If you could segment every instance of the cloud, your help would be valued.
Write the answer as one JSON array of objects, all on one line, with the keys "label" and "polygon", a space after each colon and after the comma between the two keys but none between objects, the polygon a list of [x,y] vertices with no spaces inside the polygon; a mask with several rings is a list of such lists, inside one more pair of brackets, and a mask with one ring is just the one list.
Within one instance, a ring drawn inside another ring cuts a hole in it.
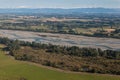
[{"label": "cloud", "polygon": [[15,8],[29,8],[29,6],[18,6]]}]

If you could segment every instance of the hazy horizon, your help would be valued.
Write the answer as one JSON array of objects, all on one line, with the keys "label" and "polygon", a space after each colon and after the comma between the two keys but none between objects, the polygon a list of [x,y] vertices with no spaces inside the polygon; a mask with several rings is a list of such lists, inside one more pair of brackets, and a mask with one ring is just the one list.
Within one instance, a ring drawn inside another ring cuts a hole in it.
[{"label": "hazy horizon", "polygon": [[32,0],[0,0],[0,8],[61,8],[65,9],[74,8],[120,8],[120,0],[100,0],[102,1],[98,0],[59,0],[61,1],[53,0],[34,0],[36,1]]},{"label": "hazy horizon", "polygon": [[73,8],[53,8],[55,7],[51,8],[53,7],[49,8],[50,7],[39,8],[35,7],[37,8],[0,8],[1,9],[120,9],[120,8],[110,8],[98,7],[94,7],[88,8],[90,7],[83,8],[79,7]]}]

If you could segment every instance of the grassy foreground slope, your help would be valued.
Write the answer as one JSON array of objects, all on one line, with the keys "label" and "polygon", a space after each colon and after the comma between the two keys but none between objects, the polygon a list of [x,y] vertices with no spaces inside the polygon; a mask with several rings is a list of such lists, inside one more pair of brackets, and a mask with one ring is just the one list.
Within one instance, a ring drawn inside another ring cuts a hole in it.
[{"label": "grassy foreground slope", "polygon": [[[79,74],[69,73],[65,73],[57,71],[51,70],[45,68],[41,68],[41,67],[29,64],[23,62],[17,61],[12,58],[11,57],[4,54],[6,52],[4,52],[0,50],[0,64],[1,62],[0,67],[0,80],[120,80],[120,77],[116,76],[103,75],[91,74]],[[24,78],[26,79],[21,79]]]}]

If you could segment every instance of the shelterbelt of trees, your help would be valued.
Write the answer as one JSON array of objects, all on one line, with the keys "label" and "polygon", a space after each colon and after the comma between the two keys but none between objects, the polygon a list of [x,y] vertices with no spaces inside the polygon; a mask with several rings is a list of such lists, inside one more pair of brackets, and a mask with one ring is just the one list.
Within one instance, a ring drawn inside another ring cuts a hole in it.
[{"label": "shelterbelt of trees", "polygon": [[33,62],[44,65],[53,67],[58,68],[65,70],[67,70],[79,72],[84,72],[97,73],[101,73],[106,74],[104,73],[111,74],[115,74],[120,75],[120,51],[104,50],[104,51],[100,49],[90,48],[80,48],[75,46],[71,47],[66,47],[58,46],[50,44],[44,44],[33,42],[27,42],[15,40],[11,40],[7,38],[0,38],[0,42],[1,44],[5,44],[7,47],[6,46],[3,50],[9,51],[9,54],[15,58],[16,60],[20,60]]},{"label": "shelterbelt of trees", "polygon": [[[50,30],[44,30],[44,29],[19,29],[19,28],[6,28],[4,27],[4,28],[2,28],[0,27],[0,29],[3,29],[3,30],[20,30],[21,31],[45,32],[46,33],[72,34],[72,35],[82,35],[82,36],[88,36],[88,37],[102,37],[103,38],[103,37],[106,37],[106,38],[116,38],[116,39],[120,39],[120,29],[115,29],[115,31],[112,31],[112,32],[108,32],[104,30],[97,30],[97,31],[95,31],[94,33],[91,34],[88,34],[88,33],[82,33],[83,32],[79,33],[75,31],[74,29],[69,29],[68,31],[63,31],[62,29],[61,31],[50,31]],[[87,28],[83,28],[83,29],[87,29]],[[82,29],[82,28],[81,28]]]}]

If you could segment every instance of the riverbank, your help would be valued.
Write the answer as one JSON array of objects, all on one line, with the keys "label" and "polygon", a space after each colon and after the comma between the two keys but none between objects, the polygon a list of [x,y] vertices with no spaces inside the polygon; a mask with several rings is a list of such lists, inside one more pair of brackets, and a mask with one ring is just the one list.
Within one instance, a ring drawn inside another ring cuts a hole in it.
[{"label": "riverbank", "polygon": [[49,43],[51,44],[65,46],[72,46],[85,47],[100,48],[104,50],[108,49],[115,50],[120,50],[120,39],[106,38],[89,37],[83,36],[74,35],[66,34],[59,34],[55,33],[57,34],[51,33],[41,33],[37,32],[23,31],[7,30],[0,30],[0,36],[3,37],[8,37],[10,39],[17,39],[19,40],[32,42],[33,41],[43,43],[49,44]]}]

